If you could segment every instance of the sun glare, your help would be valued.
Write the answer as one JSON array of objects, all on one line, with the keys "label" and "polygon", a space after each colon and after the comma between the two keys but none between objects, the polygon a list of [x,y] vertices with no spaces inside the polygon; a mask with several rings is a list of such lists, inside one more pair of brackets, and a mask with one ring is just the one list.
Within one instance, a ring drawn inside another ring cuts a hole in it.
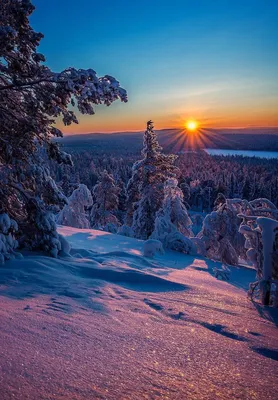
[{"label": "sun glare", "polygon": [[196,131],[197,127],[198,129],[198,125],[197,121],[193,120],[189,120],[185,123],[185,127],[190,131]]}]

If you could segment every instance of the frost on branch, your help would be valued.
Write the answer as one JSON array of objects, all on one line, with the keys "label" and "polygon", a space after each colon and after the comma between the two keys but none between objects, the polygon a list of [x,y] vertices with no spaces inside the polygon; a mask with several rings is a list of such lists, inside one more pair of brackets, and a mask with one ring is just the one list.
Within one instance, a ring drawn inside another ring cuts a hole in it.
[{"label": "frost on branch", "polygon": [[89,190],[86,185],[80,184],[78,188],[74,190],[70,197],[68,198],[68,202],[60,212],[57,217],[57,224],[62,225],[71,226],[77,228],[86,229],[90,227],[89,219],[86,213],[87,207],[91,206],[93,202],[92,196]]},{"label": "frost on branch", "polygon": [[17,236],[21,245],[48,251],[55,255],[59,248],[55,225],[52,212],[57,212],[66,202],[42,161],[40,153],[45,150],[49,158],[61,163],[71,165],[72,161],[69,155],[62,151],[53,139],[63,136],[61,131],[55,126],[55,121],[59,116],[66,126],[78,122],[76,115],[69,107],[75,105],[82,114],[95,114],[94,106],[100,104],[110,105],[116,100],[127,102],[127,94],[116,79],[108,75],[99,78],[93,69],[81,69],[69,68],[61,72],[54,72],[45,65],[45,56],[36,50],[43,35],[34,31],[29,23],[29,17],[35,9],[30,0],[1,0],[0,5],[0,193],[0,210],[6,213],[18,223],[19,228]]},{"label": "frost on branch", "polygon": [[17,223],[12,219],[5,213],[1,213],[0,216],[0,264],[3,264],[7,260],[13,259],[16,257],[21,257],[20,253],[18,253],[14,250],[18,247],[18,242],[14,239],[14,234],[18,229]]}]

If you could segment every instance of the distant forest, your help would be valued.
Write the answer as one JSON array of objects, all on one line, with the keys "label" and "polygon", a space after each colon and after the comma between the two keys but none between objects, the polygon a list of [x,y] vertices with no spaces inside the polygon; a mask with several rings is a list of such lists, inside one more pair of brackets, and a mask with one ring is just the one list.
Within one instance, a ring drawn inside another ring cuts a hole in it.
[{"label": "distant forest", "polygon": [[[232,156],[210,156],[204,150],[180,152],[176,162],[181,171],[178,183],[183,187],[186,201],[192,210],[201,211],[210,211],[218,194],[222,193],[229,198],[242,198],[249,200],[261,197],[268,198],[278,207],[278,159],[262,159],[254,157]],[[87,140],[72,138],[65,138],[63,149],[72,155],[74,167],[60,166],[55,163],[51,163],[51,173],[67,197],[80,183],[86,184],[91,191],[105,168],[113,176],[118,184],[124,188],[131,176],[131,169],[134,162],[140,158],[140,151],[142,147],[142,136],[138,134],[132,137],[128,134],[124,135],[97,135],[93,141],[88,136]],[[255,143],[261,143],[262,139],[261,135],[255,136],[242,135],[247,138]],[[277,141],[278,135],[266,135],[267,139],[273,137]]]}]

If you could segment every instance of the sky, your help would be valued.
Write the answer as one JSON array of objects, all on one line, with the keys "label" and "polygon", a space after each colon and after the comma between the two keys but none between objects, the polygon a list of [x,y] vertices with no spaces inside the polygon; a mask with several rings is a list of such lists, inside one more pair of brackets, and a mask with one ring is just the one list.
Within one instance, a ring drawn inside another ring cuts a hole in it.
[{"label": "sky", "polygon": [[157,129],[182,127],[187,119],[197,120],[202,127],[219,128],[260,126],[261,127],[278,126],[278,0],[272,0],[147,0],[58,0],[32,0],[37,9],[31,17],[31,26],[45,35],[39,50],[46,55],[48,66],[58,72],[70,66],[77,68],[92,68],[101,76],[107,74],[114,76],[128,92],[129,102],[125,104],[117,101],[109,107],[97,106],[95,116],[78,115],[79,124],[61,129],[67,134],[78,133],[143,130],[147,120],[152,119]]}]

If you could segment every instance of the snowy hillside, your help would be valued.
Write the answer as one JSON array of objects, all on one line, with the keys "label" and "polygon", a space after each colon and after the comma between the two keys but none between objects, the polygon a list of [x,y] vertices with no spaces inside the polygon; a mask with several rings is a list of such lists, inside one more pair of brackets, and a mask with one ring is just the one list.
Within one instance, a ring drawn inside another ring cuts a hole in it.
[{"label": "snowy hillside", "polygon": [[204,259],[168,251],[152,260],[142,257],[143,241],[94,230],[60,227],[59,232],[72,244],[71,257],[55,259],[33,253],[25,256],[22,260],[7,261],[0,270],[1,322],[0,330],[1,356],[1,372],[0,377],[1,399],[133,399],[275,399],[278,393],[277,370],[278,340],[275,326],[276,310],[262,307],[247,300],[246,292],[249,282],[254,281],[255,271],[245,268],[232,268],[229,283],[215,279],[212,269],[221,265]]}]

